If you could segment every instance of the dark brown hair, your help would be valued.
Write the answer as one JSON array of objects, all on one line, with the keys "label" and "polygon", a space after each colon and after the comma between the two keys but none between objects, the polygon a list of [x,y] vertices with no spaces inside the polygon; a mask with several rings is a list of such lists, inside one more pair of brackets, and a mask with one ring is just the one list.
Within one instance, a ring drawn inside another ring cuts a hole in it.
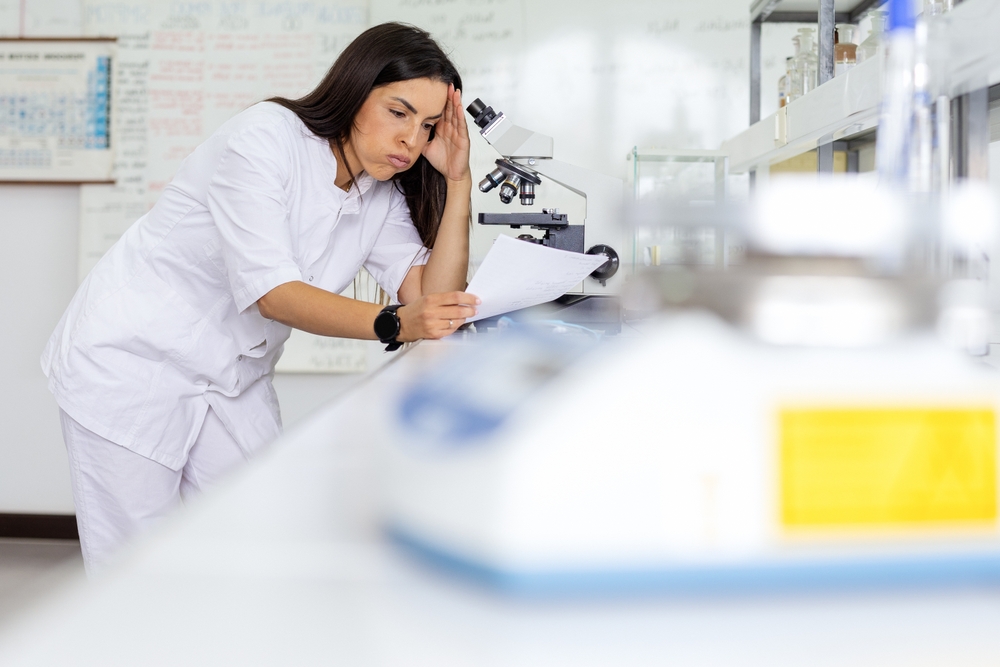
[{"label": "dark brown hair", "polygon": [[[440,47],[428,33],[414,26],[398,23],[385,23],[366,30],[347,46],[315,89],[298,100],[275,97],[268,100],[292,110],[314,134],[329,140],[339,159],[343,156],[343,147],[350,135],[355,118],[371,91],[377,87],[399,81],[426,78],[452,84],[460,90],[462,86],[458,71]],[[447,187],[445,177],[432,167],[422,154],[409,169],[396,175],[393,180],[406,199],[413,222],[424,245],[429,248],[433,246],[444,208]],[[350,173],[352,183],[355,175]]]}]

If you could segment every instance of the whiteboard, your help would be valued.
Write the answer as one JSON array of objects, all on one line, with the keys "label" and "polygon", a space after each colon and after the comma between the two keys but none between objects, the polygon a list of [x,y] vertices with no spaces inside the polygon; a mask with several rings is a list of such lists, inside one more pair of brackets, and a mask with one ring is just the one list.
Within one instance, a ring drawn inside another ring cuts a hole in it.
[{"label": "whiteboard", "polygon": [[[369,25],[392,20],[409,22],[428,29],[448,50],[464,78],[466,104],[478,96],[520,125],[553,136],[558,159],[625,179],[626,157],[634,147],[713,149],[748,125],[748,4],[746,0],[632,0],[613,2],[586,0],[342,0],[338,1],[229,0],[159,3],[148,0],[83,0],[83,28],[88,36],[118,36],[118,66],[115,73],[117,153],[114,168],[117,186],[86,186],[81,201],[81,271],[88,270],[141,211],[149,210],[183,158],[225,120],[254,102],[273,95],[298,96],[312,88],[346,44]],[[310,363],[327,342],[296,336],[290,342],[278,370],[307,369],[318,371],[340,364]],[[558,207],[573,220],[582,217],[584,203],[575,195],[543,182],[535,206]],[[497,153],[474,132],[472,152],[473,177],[477,180],[490,170]],[[492,193],[473,192],[473,212],[511,211]],[[485,255],[498,230],[473,229],[472,260]]]},{"label": "whiteboard", "polygon": [[60,182],[107,181],[111,176],[114,146],[111,135],[111,79],[114,41],[46,40],[0,39],[0,181],[49,181]]},{"label": "whiteboard", "polygon": [[[345,45],[367,27],[367,6],[364,0],[339,2],[277,2],[242,0],[202,0],[198,2],[159,3],[148,0],[83,0],[83,31],[90,36],[118,36],[118,62],[113,79],[116,92],[113,123],[119,146],[113,168],[115,186],[83,186],[81,194],[81,224],[79,266],[81,280],[129,226],[152,206],[186,156],[227,119],[258,101],[277,95],[296,98],[313,88]],[[367,348],[355,341],[331,339],[296,331],[277,366],[278,372],[363,372],[367,367]]]}]

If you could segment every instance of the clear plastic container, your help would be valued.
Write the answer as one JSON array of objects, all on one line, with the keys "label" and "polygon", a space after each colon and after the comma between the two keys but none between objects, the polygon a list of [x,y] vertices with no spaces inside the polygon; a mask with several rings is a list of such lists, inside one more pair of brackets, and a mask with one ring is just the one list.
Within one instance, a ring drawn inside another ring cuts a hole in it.
[{"label": "clear plastic container", "polygon": [[886,24],[886,12],[882,11],[872,11],[869,15],[871,22],[871,31],[868,37],[857,47],[856,56],[856,62],[859,63],[874,57],[878,54],[881,48]]},{"label": "clear plastic container", "polygon": [[834,47],[834,75],[839,76],[845,73],[855,66],[857,61],[857,46],[854,41],[856,27],[851,24],[838,24],[836,27],[836,43]]}]

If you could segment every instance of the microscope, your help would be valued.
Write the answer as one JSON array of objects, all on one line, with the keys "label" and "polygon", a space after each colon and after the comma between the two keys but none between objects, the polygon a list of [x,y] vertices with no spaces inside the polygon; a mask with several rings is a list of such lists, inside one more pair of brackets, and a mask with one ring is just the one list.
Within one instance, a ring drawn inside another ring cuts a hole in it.
[{"label": "microscope", "polygon": [[509,205],[517,196],[522,206],[534,206],[536,186],[541,185],[543,177],[584,198],[585,210],[584,219],[577,223],[555,209],[542,208],[541,212],[478,213],[478,223],[484,225],[504,225],[514,229],[526,227],[543,231],[541,239],[524,233],[517,238],[561,250],[606,256],[609,260],[586,278],[579,290],[567,294],[552,304],[557,310],[556,315],[566,321],[601,328],[608,332],[617,332],[620,328],[620,303],[617,297],[624,277],[620,269],[624,257],[631,261],[631,246],[627,245],[623,226],[619,224],[623,200],[623,184],[621,180],[553,159],[553,138],[514,125],[502,112],[497,112],[477,98],[467,108],[483,138],[501,154],[494,169],[479,184],[479,190],[485,193],[499,187],[500,201]]}]

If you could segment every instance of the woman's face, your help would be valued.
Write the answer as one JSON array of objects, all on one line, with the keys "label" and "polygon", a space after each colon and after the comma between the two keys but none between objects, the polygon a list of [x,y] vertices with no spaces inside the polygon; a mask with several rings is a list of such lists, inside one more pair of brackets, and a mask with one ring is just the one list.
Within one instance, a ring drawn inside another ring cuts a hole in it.
[{"label": "woman's face", "polygon": [[429,139],[431,130],[442,115],[447,100],[448,84],[427,78],[421,78],[392,83],[373,89],[355,118],[352,131],[344,151],[350,165],[356,172],[360,168],[377,180],[384,181],[411,167],[420,155]]}]

